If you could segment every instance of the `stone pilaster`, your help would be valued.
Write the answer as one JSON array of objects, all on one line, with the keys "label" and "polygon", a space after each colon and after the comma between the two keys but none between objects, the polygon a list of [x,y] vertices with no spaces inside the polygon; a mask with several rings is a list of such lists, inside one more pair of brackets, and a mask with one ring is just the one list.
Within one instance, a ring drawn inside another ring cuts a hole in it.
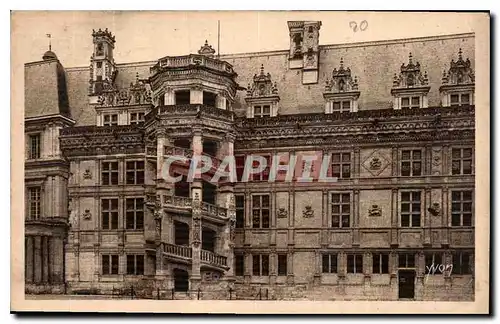
[{"label": "stone pilaster", "polygon": [[42,280],[42,240],[41,236],[34,236],[34,282],[39,284]]}]

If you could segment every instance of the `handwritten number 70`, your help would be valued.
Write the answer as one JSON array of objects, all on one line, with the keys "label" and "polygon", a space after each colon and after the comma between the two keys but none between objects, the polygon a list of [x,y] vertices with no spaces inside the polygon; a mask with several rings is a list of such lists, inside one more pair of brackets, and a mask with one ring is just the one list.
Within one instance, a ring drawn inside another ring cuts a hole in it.
[{"label": "handwritten number 70", "polygon": [[353,21],[350,22],[349,25],[354,32],[360,31],[364,31],[366,30],[368,26],[368,22],[365,20],[364,20],[360,22],[359,27],[357,22]]}]

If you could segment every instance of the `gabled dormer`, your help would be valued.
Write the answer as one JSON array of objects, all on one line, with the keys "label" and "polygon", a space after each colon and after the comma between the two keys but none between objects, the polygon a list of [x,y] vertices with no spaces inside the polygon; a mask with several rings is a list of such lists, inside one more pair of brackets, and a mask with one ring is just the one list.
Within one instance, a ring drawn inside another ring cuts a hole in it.
[{"label": "gabled dormer", "polygon": [[452,58],[448,71],[443,70],[442,84],[440,88],[440,91],[443,107],[467,105],[473,105],[474,103],[475,75],[468,57],[464,62],[462,55],[462,49],[459,49],[458,56],[458,60],[455,62]]},{"label": "gabled dormer", "polygon": [[403,62],[401,66],[399,75],[395,73],[393,80],[393,86],[390,93],[394,96],[394,101],[393,105],[394,109],[403,109],[428,108],[428,95],[430,88],[427,72],[422,73],[421,71],[420,62],[414,63],[413,62],[412,52],[409,55],[409,62],[406,66]]},{"label": "gabled dormer", "polygon": [[272,117],[278,115],[278,105],[280,98],[278,94],[277,84],[272,82],[270,73],[264,73],[264,66],[261,65],[260,73],[253,76],[253,84],[249,84],[247,90],[247,94],[245,98],[247,105],[247,118]]},{"label": "gabled dormer", "polygon": [[325,90],[322,96],[326,99],[325,109],[325,113],[344,112],[354,112],[358,111],[358,99],[360,95],[358,88],[358,80],[356,76],[352,77],[350,68],[344,68],[344,63],[342,57],[341,59],[339,69],[335,68],[332,72],[332,78],[326,81]]}]

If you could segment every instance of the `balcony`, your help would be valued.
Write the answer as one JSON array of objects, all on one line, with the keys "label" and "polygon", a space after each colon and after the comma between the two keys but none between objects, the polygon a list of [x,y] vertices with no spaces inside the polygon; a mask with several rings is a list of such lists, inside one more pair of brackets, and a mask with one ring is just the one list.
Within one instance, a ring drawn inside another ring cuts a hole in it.
[{"label": "balcony", "polygon": [[[173,196],[167,195],[163,195],[162,200],[162,204],[164,209],[168,211],[181,212],[186,212],[190,213],[192,210],[192,198],[188,197]],[[205,202],[201,202],[200,206],[202,214],[202,218],[209,220],[214,222],[224,224],[228,219],[228,209],[223,207],[213,205]]]},{"label": "balcony", "polygon": [[[192,248],[188,246],[183,246],[172,244],[166,243],[162,243],[163,245],[164,256],[169,259],[173,261],[180,262],[188,264],[192,264]],[[201,250],[200,260],[202,265],[214,268],[226,270],[230,267],[227,266],[227,259],[225,256],[219,255],[213,252],[205,250]]]},{"label": "balcony", "polygon": [[[174,146],[165,146],[164,153],[165,158],[174,157],[183,157],[188,161],[179,161],[177,160],[173,161],[173,165],[175,165],[187,168],[185,176],[191,164],[191,159],[193,158],[194,154],[193,150],[178,147]],[[210,160],[212,164],[211,169],[205,173],[213,174],[215,172],[216,172],[221,163],[221,160],[213,156],[209,155],[205,153],[201,153],[201,155]],[[204,167],[203,161],[200,161],[201,167]]]}]

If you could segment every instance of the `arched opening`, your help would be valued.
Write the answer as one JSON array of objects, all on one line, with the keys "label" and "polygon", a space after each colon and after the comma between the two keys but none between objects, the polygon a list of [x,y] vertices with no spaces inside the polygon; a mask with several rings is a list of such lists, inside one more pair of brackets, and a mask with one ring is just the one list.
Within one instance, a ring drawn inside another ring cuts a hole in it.
[{"label": "arched opening", "polygon": [[207,203],[214,205],[215,205],[217,186],[205,181],[202,184],[202,200]]},{"label": "arched opening", "polygon": [[213,252],[215,252],[215,239],[216,233],[215,231],[208,228],[203,228],[202,231],[202,248],[203,250],[207,250]]},{"label": "arched opening", "polygon": [[182,269],[175,268],[174,270],[173,268],[174,282],[174,289],[175,291],[186,292],[189,290],[189,275],[187,271]]},{"label": "arched opening", "polygon": [[185,223],[176,221],[174,221],[174,243],[177,245],[189,246],[189,236],[190,232],[189,225]]}]

